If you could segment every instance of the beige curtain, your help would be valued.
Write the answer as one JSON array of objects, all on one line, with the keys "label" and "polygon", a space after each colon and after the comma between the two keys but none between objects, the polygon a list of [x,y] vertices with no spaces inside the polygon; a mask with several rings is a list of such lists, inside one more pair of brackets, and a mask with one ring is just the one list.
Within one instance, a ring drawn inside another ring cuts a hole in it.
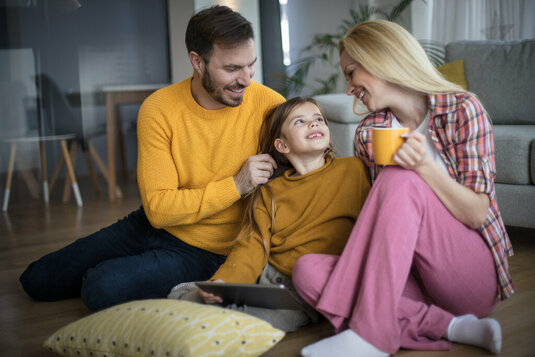
[{"label": "beige curtain", "polygon": [[[426,0],[425,4],[422,0],[416,0],[412,10],[420,14],[412,17],[412,23],[413,31],[418,34],[417,38],[424,38],[440,42],[445,44],[452,41],[461,40],[513,40],[527,38],[535,38],[535,27],[531,16],[535,13],[535,1],[523,0]],[[421,20],[417,19],[422,14],[426,14],[427,20]]]}]

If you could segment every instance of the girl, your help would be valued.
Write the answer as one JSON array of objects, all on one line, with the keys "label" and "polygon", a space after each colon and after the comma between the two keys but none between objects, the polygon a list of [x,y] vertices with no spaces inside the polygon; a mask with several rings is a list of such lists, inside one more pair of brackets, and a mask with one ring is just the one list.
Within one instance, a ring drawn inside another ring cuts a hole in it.
[{"label": "girl", "polygon": [[[412,349],[448,349],[451,341],[481,346],[496,354],[501,349],[501,329],[497,320],[480,318],[491,313],[499,301],[511,296],[514,290],[508,270],[508,256],[512,254],[512,248],[497,206],[494,184],[494,149],[491,123],[480,102],[471,94],[442,78],[432,65],[418,42],[399,25],[383,20],[360,23],[353,27],[339,42],[341,68],[348,82],[348,93],[364,104],[371,112],[358,126],[355,139],[355,153],[368,166],[373,182],[371,191],[341,256],[323,255],[307,255],[297,262],[293,272],[294,285],[301,296],[331,321],[338,334],[306,347],[301,352],[303,356],[385,356],[396,353],[400,347]],[[409,127],[411,131],[393,159],[400,167],[380,167],[374,164],[370,129],[374,127]]]},{"label": "girl", "polygon": [[[261,128],[259,152],[271,154],[279,167],[291,167],[281,175],[254,192],[249,202],[248,221],[237,238],[235,246],[225,262],[210,280],[237,283],[284,284],[292,289],[291,275],[293,266],[299,257],[308,253],[340,254],[345,244],[370,187],[367,171],[361,161],[355,158],[334,158],[328,125],[315,100],[308,98],[292,98],[269,112]],[[275,310],[247,307],[233,307],[269,321],[273,325],[286,331],[292,331],[314,320],[315,311],[308,306],[308,311]],[[206,292],[201,292],[201,296],[206,303],[220,303],[221,299]]]}]

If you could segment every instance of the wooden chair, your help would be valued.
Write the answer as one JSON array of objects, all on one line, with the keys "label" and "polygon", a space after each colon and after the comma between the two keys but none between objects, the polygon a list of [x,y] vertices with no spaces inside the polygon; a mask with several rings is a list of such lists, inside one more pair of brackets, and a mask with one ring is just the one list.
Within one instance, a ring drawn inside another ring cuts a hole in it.
[{"label": "wooden chair", "polygon": [[38,143],[40,147],[40,152],[41,166],[43,181],[43,195],[45,203],[49,203],[49,191],[46,158],[45,143],[48,141],[59,141],[62,152],[62,156],[67,167],[67,173],[70,180],[73,192],[78,206],[82,207],[83,203],[75,175],[71,159],[71,155],[68,149],[67,141],[77,138],[75,134],[62,134],[64,135],[36,136],[5,138],[0,139],[0,141],[8,143],[11,145],[8,168],[8,172],[4,194],[2,209],[5,213],[7,211],[9,202],[12,183],[13,173],[15,166],[17,151],[17,144],[26,143]]},{"label": "wooden chair", "polygon": [[[71,189],[74,194],[78,206],[82,206],[83,204],[74,171],[78,149],[80,145],[94,188],[98,194],[101,190],[99,186],[96,172],[93,166],[92,159],[100,170],[107,182],[109,178],[108,170],[102,158],[98,153],[91,141],[95,136],[105,134],[105,128],[99,131],[94,131],[89,135],[84,133],[80,115],[74,111],[66,97],[52,79],[45,74],[35,76],[36,87],[39,94],[38,105],[41,109],[40,118],[40,135],[29,135],[21,137],[13,137],[1,138],[0,140],[11,145],[9,166],[3,205],[3,210],[7,211],[14,169],[16,161],[19,168],[23,168],[21,157],[17,155],[17,145],[26,142],[39,143],[40,153],[44,202],[49,203],[49,194],[53,189],[62,171],[63,167],[67,166],[67,171],[63,193],[63,203],[69,202]],[[47,172],[45,144],[51,141],[59,141],[62,153],[55,168],[49,185]],[[24,179],[34,197],[38,197],[38,190],[34,186],[35,178],[27,172],[22,170]],[[121,198],[121,190],[117,186],[116,195]]]},{"label": "wooden chair", "polygon": [[[100,128],[87,132],[83,131],[82,121],[79,113],[75,112],[66,97],[54,81],[45,74],[41,74],[37,76],[36,82],[44,99],[43,104],[44,115],[54,120],[47,120],[53,127],[49,127],[49,131],[62,134],[72,132],[76,134],[76,138],[71,143],[71,149],[70,149],[72,165],[76,164],[78,146],[80,147],[94,188],[98,195],[101,191],[96,173],[91,158],[95,163],[105,180],[109,181],[109,173],[106,165],[92,143],[92,139],[98,136],[106,134],[106,130],[104,125]],[[54,185],[63,166],[66,162],[63,156],[60,159],[50,182],[50,189],[53,189]],[[64,189],[63,201],[68,202],[70,192],[68,182],[66,182]],[[118,186],[115,193],[118,197],[122,196],[121,190]]]}]

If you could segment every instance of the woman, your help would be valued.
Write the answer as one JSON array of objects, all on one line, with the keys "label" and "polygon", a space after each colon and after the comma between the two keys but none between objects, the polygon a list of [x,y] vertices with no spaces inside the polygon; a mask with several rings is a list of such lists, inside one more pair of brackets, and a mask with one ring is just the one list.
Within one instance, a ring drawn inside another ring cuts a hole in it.
[{"label": "woman", "polygon": [[[358,125],[355,140],[355,153],[369,168],[373,182],[372,188],[341,257],[317,254],[303,256],[294,267],[293,276],[295,287],[305,300],[328,318],[338,334],[302,349],[303,356],[385,356],[395,353],[400,347],[412,349],[449,349],[451,341],[481,346],[496,354],[501,350],[501,329],[497,320],[480,317],[490,314],[499,301],[512,295],[514,290],[508,270],[508,258],[513,252],[497,204],[494,183],[494,147],[491,123],[483,107],[474,95],[447,81],[437,72],[416,40],[399,25],[383,20],[360,23],[352,28],[339,43],[341,68],[348,82],[348,93],[364,104],[371,113]],[[371,127],[408,127],[411,131],[405,135],[406,141],[393,157],[398,166],[382,167],[374,164],[371,140]]]}]

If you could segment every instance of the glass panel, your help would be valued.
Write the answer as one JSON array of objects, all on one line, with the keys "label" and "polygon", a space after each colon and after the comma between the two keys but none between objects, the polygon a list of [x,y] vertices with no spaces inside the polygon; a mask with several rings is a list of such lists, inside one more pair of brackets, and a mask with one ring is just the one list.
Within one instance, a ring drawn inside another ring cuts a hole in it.
[{"label": "glass panel", "polygon": [[[0,137],[36,134],[55,134],[75,132],[80,138],[86,138],[98,133],[104,133],[106,118],[104,98],[102,87],[108,85],[122,85],[168,83],[170,79],[167,22],[167,0],[0,0]],[[7,158],[7,147],[3,144],[0,150],[1,157]],[[130,111],[131,118],[122,118],[134,122],[138,110]],[[2,172],[6,170],[7,159],[0,162]],[[104,147],[104,139],[99,146]],[[38,157],[37,153],[31,157]]]}]

